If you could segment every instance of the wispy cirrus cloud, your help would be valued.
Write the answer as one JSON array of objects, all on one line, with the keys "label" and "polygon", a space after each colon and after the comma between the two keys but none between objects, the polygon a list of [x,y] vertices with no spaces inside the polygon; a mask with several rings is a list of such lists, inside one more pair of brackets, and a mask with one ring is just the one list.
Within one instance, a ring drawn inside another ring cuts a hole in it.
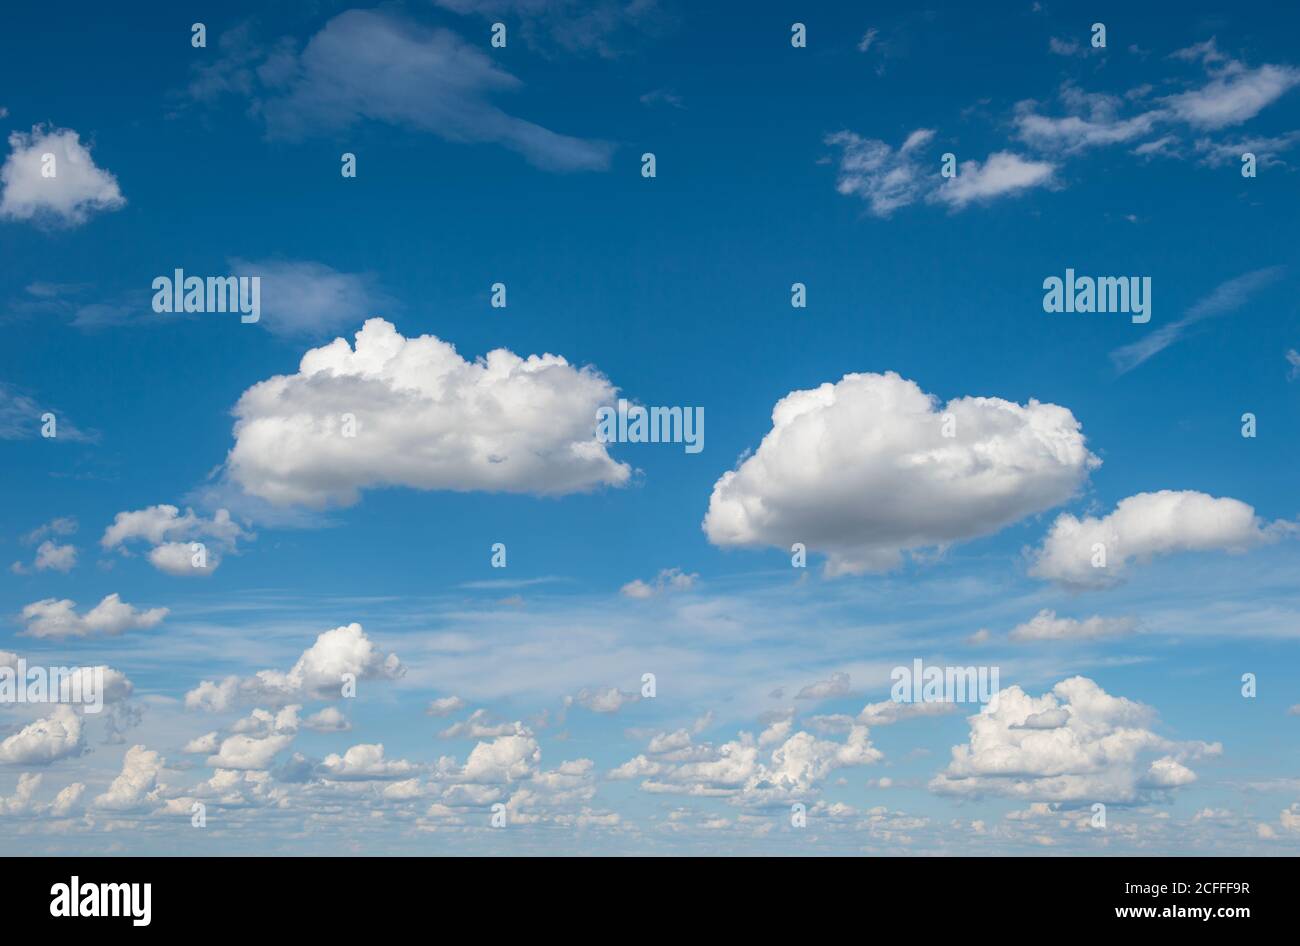
[{"label": "wispy cirrus cloud", "polygon": [[197,70],[188,90],[192,99],[209,102],[228,92],[252,99],[252,112],[264,119],[268,139],[297,140],[342,132],[365,120],[426,131],[451,142],[497,144],[517,152],[536,167],[552,171],[602,170],[608,167],[613,146],[605,142],[564,135],[507,113],[492,102],[493,97],[521,89],[524,83],[497,65],[489,55],[445,28],[428,28],[391,13],[372,10],[349,10],[331,19],[298,50],[295,42],[285,41],[268,50],[253,43],[245,26],[220,38],[223,58]]},{"label": "wispy cirrus cloud", "polygon": [[1118,374],[1127,373],[1155,355],[1179,341],[1190,327],[1200,322],[1238,310],[1245,305],[1259,292],[1281,279],[1287,270],[1284,266],[1272,266],[1246,273],[1220,284],[1208,295],[1191,306],[1180,319],[1151,332],[1138,341],[1112,351],[1110,357]]}]

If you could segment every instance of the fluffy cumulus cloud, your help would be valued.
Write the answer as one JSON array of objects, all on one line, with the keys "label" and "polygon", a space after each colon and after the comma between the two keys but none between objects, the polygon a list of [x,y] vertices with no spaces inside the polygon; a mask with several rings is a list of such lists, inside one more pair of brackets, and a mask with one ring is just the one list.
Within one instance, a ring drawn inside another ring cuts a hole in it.
[{"label": "fluffy cumulus cloud", "polygon": [[96,606],[84,614],[77,614],[75,602],[67,599],[45,599],[25,606],[20,614],[25,628],[21,633],[30,637],[59,639],[72,637],[111,636],[130,630],[149,629],[158,626],[169,612],[167,608],[138,609],[122,600],[116,592],[108,595]]},{"label": "fluffy cumulus cloud", "polygon": [[1144,561],[1158,555],[1190,551],[1221,551],[1239,553],[1273,540],[1293,529],[1285,522],[1266,524],[1248,504],[1232,498],[1216,498],[1200,492],[1164,490],[1152,493],[1140,493],[1120,501],[1111,513],[1101,518],[1063,514],[1056,519],[1042,545],[1032,556],[1029,572],[1033,576],[1077,589],[1104,588],[1120,583],[1134,561]]},{"label": "fluffy cumulus cloud", "polygon": [[905,551],[937,547],[995,532],[1008,524],[1069,500],[1099,461],[1086,447],[1079,423],[1067,408],[1032,400],[1025,406],[997,398],[961,397],[941,405],[915,383],[893,374],[849,374],[837,383],[787,394],[773,409],[773,427],[753,454],[716,482],[703,525],[711,542],[723,546],[777,546],[788,550],[794,542],[829,554],[828,573],[838,574],[885,570],[898,566]]},{"label": "fluffy cumulus cloud", "polygon": [[1057,616],[1053,610],[1043,609],[1030,620],[1017,626],[1009,634],[1009,638],[1014,641],[1075,640],[1088,640],[1123,636],[1133,633],[1137,627],[1137,621],[1128,617],[1113,618],[1095,616],[1082,620]]},{"label": "fluffy cumulus cloud", "polygon": [[[230,735],[220,741],[218,750],[206,760],[208,765],[218,769],[233,770],[267,770],[277,754],[291,745],[300,727],[298,712],[302,707],[295,704],[284,707],[276,713],[256,708],[249,716],[235,723]],[[200,741],[196,739],[186,749],[197,748]]]},{"label": "fluffy cumulus cloud", "polygon": [[[564,358],[550,354],[521,357],[501,348],[472,363],[459,356],[453,346],[433,336],[406,338],[383,319],[370,319],[356,335],[355,348],[341,338],[304,354],[297,374],[272,377],[245,391],[236,406],[235,442],[226,461],[229,476],[247,492],[274,503],[316,506],[354,503],[361,489],[403,485],[417,489],[482,490],[556,495],[627,482],[631,468],[613,460],[596,437],[596,408],[613,402],[615,389],[594,370],[572,368]],[[344,414],[355,420],[355,430],[344,430]]]},{"label": "fluffy cumulus cloud", "polygon": [[361,625],[354,623],[321,633],[288,671],[264,670],[248,677],[229,676],[219,681],[204,680],[184,697],[187,709],[221,711],[240,704],[261,701],[282,705],[305,699],[332,699],[340,697],[348,674],[356,681],[398,679],[406,670],[394,653],[386,655],[366,635]]},{"label": "fluffy cumulus cloud", "polygon": [[[59,517],[38,527],[21,538],[24,544],[38,544],[32,567],[35,571],[48,571],[69,572],[76,564],[79,550],[71,544],[59,542],[58,537],[70,535],[78,530],[78,521],[72,517]],[[10,570],[17,574],[27,574],[31,571],[20,562],[14,562]],[[0,390],[0,402],[3,402],[4,391]],[[1,428],[4,420],[0,420]]]},{"label": "fluffy cumulus cloud", "polygon": [[641,779],[641,790],[657,794],[681,794],[700,797],[719,797],[743,807],[760,807],[805,798],[819,790],[822,782],[836,769],[872,764],[884,757],[871,743],[868,727],[850,722],[844,742],[821,739],[806,731],[795,731],[792,718],[778,719],[757,737],[747,732],[739,733],[736,739],[715,745],[707,743],[696,744],[686,730],[660,734],[651,739],[646,751],[611,771],[608,777],[615,780]]},{"label": "fluffy cumulus cloud", "polygon": [[525,732],[500,736],[489,742],[479,742],[470,753],[464,767],[459,776],[459,781],[470,784],[492,784],[516,781],[531,777],[538,769],[541,759],[541,748],[531,733]]},{"label": "fluffy cumulus cloud", "polygon": [[84,223],[93,212],[115,210],[126,204],[116,179],[111,173],[97,166],[75,130],[36,126],[30,134],[15,131],[9,136],[10,153],[0,171],[0,219],[31,220],[74,226]]},{"label": "fluffy cumulus cloud", "polygon": [[1191,783],[1197,777],[1184,763],[1221,753],[1219,744],[1169,741],[1152,731],[1156,713],[1148,706],[1108,694],[1092,680],[1078,676],[1062,681],[1041,697],[1032,697],[1016,685],[1003,689],[977,714],[969,717],[970,741],[953,748],[951,763],[929,783],[934,792],[958,796],[996,795],[1037,801],[1081,803],[1104,802],[1129,803],[1150,800],[1167,790]]},{"label": "fluffy cumulus cloud", "polygon": [[139,510],[119,512],[101,538],[101,547],[106,550],[116,549],[126,555],[132,543],[143,543],[152,546],[147,554],[148,561],[158,570],[180,577],[209,576],[219,565],[223,554],[234,550],[239,540],[252,537],[223,509],[218,509],[210,519],[195,514],[190,508],[182,515],[176,505],[160,504]]},{"label": "fluffy cumulus cloud", "polygon": [[338,781],[361,781],[398,779],[407,777],[419,768],[408,761],[386,759],[383,744],[360,744],[351,747],[341,756],[337,754],[329,754],[320,765],[319,772],[322,777]]},{"label": "fluffy cumulus cloud", "polygon": [[150,807],[161,800],[166,790],[165,786],[159,783],[158,777],[166,763],[157,751],[148,750],[144,745],[135,745],[128,749],[124,756],[122,769],[105,792],[95,797],[93,804],[96,809],[124,812]]},{"label": "fluffy cumulus cloud", "polygon": [[80,755],[84,750],[82,718],[74,709],[65,705],[56,705],[49,717],[37,719],[0,742],[0,762],[18,765],[43,765],[65,758]]}]

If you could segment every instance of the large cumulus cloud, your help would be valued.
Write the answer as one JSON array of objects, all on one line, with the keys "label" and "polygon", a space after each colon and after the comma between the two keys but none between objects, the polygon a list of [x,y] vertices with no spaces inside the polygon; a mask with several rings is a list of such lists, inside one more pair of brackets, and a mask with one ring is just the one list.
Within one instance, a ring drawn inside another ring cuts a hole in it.
[{"label": "large cumulus cloud", "polygon": [[995,532],[1010,523],[1068,500],[1099,461],[1086,447],[1079,423],[1067,408],[1031,400],[1026,406],[997,398],[960,397],[943,406],[912,381],[890,374],[849,374],[836,383],[790,393],[773,410],[773,426],[754,454],[716,482],[703,526],[711,542],[725,546],[791,546],[795,541],[828,554],[827,572],[835,574],[885,570],[899,565],[904,552],[937,547]]},{"label": "large cumulus cloud", "polygon": [[[594,370],[573,368],[563,357],[548,354],[523,357],[501,348],[474,362],[464,360],[451,345],[431,335],[405,338],[387,321],[371,318],[356,335],[355,348],[341,338],[304,354],[296,374],[275,376],[246,390],[235,407],[235,443],[228,456],[227,472],[245,491],[277,504],[325,505],[354,503],[363,488],[402,486],[430,490],[482,490],[556,495],[627,482],[631,468],[612,459],[595,436],[596,409],[613,401],[616,389]],[[355,418],[355,436],[345,436],[344,414]]]},{"label": "large cumulus cloud", "polygon": [[1077,803],[1109,802],[1134,803],[1196,780],[1196,774],[1183,763],[1222,752],[1220,745],[1200,742],[1173,742],[1152,731],[1156,713],[1146,705],[1109,694],[1089,678],[1078,676],[1057,683],[1050,692],[1035,698],[1016,685],[1004,689],[977,714],[969,717],[970,735],[968,743],[953,747],[950,765],[930,782],[931,789],[942,794],[962,796],[998,795],[1032,800]]}]

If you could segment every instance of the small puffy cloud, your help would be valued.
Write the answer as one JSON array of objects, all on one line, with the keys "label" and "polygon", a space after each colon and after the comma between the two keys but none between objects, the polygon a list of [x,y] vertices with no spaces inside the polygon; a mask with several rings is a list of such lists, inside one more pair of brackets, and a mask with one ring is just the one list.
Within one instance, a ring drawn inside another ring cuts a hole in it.
[{"label": "small puffy cloud", "polygon": [[49,809],[50,816],[58,818],[67,817],[76,809],[85,791],[86,787],[84,783],[74,782],[59,791]]},{"label": "small puffy cloud", "polygon": [[277,713],[255,708],[249,716],[236,722],[232,728],[232,734],[221,741],[218,749],[205,763],[215,768],[230,770],[268,770],[276,755],[291,745],[299,729],[298,704],[285,706]]},{"label": "small puffy cloud", "polygon": [[340,710],[334,707],[325,707],[305,719],[301,725],[308,730],[327,733],[332,732],[343,732],[348,731],[353,727]]},{"label": "small puffy cloud", "polygon": [[403,760],[386,760],[383,744],[359,744],[351,747],[343,755],[329,754],[319,766],[318,772],[324,778],[335,781],[360,781],[398,779],[406,777],[418,770],[418,766]]},{"label": "small puffy cloud", "polygon": [[158,776],[165,764],[160,754],[141,745],[134,745],[124,754],[122,771],[109,786],[108,790],[95,798],[93,803],[95,808],[112,811],[131,811],[155,804],[161,799],[166,787],[158,783]]},{"label": "small puffy cloud", "polygon": [[249,677],[229,676],[218,682],[205,680],[185,695],[186,709],[221,711],[241,703],[264,701],[281,705],[303,699],[332,699],[341,697],[345,675],[350,675],[357,681],[368,680],[397,679],[406,672],[396,654],[385,655],[366,635],[361,625],[355,623],[320,633],[311,647],[304,651],[289,671],[263,670]]},{"label": "small puffy cloud", "polygon": [[828,555],[827,573],[835,575],[887,570],[900,565],[903,554],[991,534],[1012,523],[1070,499],[1099,461],[1087,448],[1078,422],[1067,408],[1031,400],[1026,406],[996,398],[960,397],[942,405],[912,381],[890,374],[849,374],[836,383],[790,393],[773,410],[773,426],[756,451],[715,483],[703,527],[710,541],[721,546],[790,548],[796,541]]},{"label": "small puffy cloud", "polygon": [[1129,803],[1149,800],[1162,791],[1187,784],[1196,777],[1183,763],[1221,753],[1221,745],[1198,742],[1171,742],[1152,731],[1156,713],[1148,706],[1105,693],[1093,680],[1078,676],[1062,681],[1041,697],[1032,697],[1017,686],[1005,688],[977,714],[969,717],[970,741],[953,748],[951,764],[930,782],[930,788],[940,794],[975,797],[992,795],[1046,802],[1106,802]]},{"label": "small puffy cloud", "polygon": [[177,577],[202,577],[212,574],[221,562],[221,556],[216,550],[206,551],[206,542],[204,553],[200,555],[194,543],[169,542],[155,547],[148,552],[147,559],[158,570]]},{"label": "small puffy cloud", "polygon": [[426,713],[431,716],[438,717],[446,717],[465,708],[466,702],[457,696],[449,696],[431,700],[426,709]]},{"label": "small puffy cloud", "polygon": [[81,716],[68,705],[55,705],[51,716],[34,721],[0,742],[0,762],[15,765],[44,765],[68,757],[80,755],[84,750]]},{"label": "small puffy cloud", "polygon": [[0,762],[12,765],[44,765],[76,755],[81,755],[85,748],[82,738],[82,721],[75,708],[59,705],[51,715],[31,722],[0,743]]},{"label": "small puffy cloud", "polygon": [[1082,620],[1057,616],[1053,610],[1043,609],[1030,620],[1015,627],[1008,635],[1011,640],[1021,642],[1051,640],[1089,640],[1129,635],[1137,630],[1137,621],[1127,617],[1111,618],[1095,616]]},{"label": "small puffy cloud", "polygon": [[1030,160],[1011,152],[1002,151],[991,154],[982,164],[974,159],[960,163],[956,177],[945,179],[942,185],[932,193],[932,200],[946,204],[954,209],[961,209],[973,202],[986,202],[998,197],[1012,195],[1050,183],[1057,166],[1048,161]]},{"label": "small puffy cloud", "polygon": [[1289,524],[1280,522],[1270,525],[1263,522],[1249,505],[1233,498],[1216,498],[1200,492],[1164,490],[1152,493],[1140,493],[1120,501],[1112,513],[1100,518],[1087,516],[1082,519],[1067,513],[1056,518],[1041,548],[1033,552],[1029,574],[1076,589],[1104,588],[1120,583],[1133,562],[1176,552],[1217,550],[1238,553],[1273,540],[1290,530]]},{"label": "small puffy cloud", "polygon": [[67,599],[45,599],[25,606],[20,614],[25,626],[21,634],[32,637],[58,639],[118,635],[130,630],[149,629],[158,626],[170,611],[166,607],[141,610],[123,601],[117,593],[111,593],[84,615],[76,613],[74,601]]},{"label": "small puffy cloud", "polygon": [[[78,555],[78,549],[70,544],[61,544],[54,540],[47,539],[38,546],[32,568],[36,571],[55,571],[66,573],[75,567]],[[20,562],[14,562],[10,570],[17,574],[29,574],[29,570]]]},{"label": "small puffy cloud", "polygon": [[114,210],[126,205],[117,181],[111,173],[97,166],[75,130],[35,126],[30,134],[15,131],[9,135],[10,153],[0,171],[0,219],[46,222],[69,226],[83,224],[93,212]]},{"label": "small puffy cloud", "polygon": [[499,736],[491,741],[478,743],[471,752],[459,777],[461,781],[472,784],[494,785],[528,778],[537,772],[541,759],[541,750],[535,739],[528,733]]},{"label": "small puffy cloud", "polygon": [[34,566],[37,571],[52,570],[66,573],[74,567],[77,559],[77,548],[69,543],[61,545],[51,540],[47,540],[38,545]]},{"label": "small puffy cloud", "polygon": [[448,739],[479,739],[523,733],[527,731],[520,721],[500,722],[493,722],[486,709],[478,709],[473,712],[469,718],[446,728],[439,733],[439,738]]},{"label": "small puffy cloud", "polygon": [[199,754],[208,755],[216,753],[220,742],[219,735],[215,730],[188,741],[181,751],[186,754]]},{"label": "small puffy cloud", "polygon": [[[182,516],[177,506],[161,504],[138,510],[118,512],[99,542],[104,550],[125,549],[131,543],[140,542],[152,545],[147,558],[155,568],[168,574],[183,577],[210,575],[220,564],[222,553],[235,550],[238,540],[252,538],[230,515],[227,509],[218,509],[209,520],[187,508]],[[202,554],[193,547],[196,543],[203,545]]]},{"label": "small puffy cloud", "polygon": [[646,599],[660,594],[691,590],[700,576],[696,573],[685,573],[679,568],[662,569],[653,581],[647,582],[637,578],[621,587],[620,592],[623,596],[639,599]]},{"label": "small puffy cloud", "polygon": [[42,775],[33,773],[21,773],[14,794],[8,797],[0,796],[0,815],[12,815],[34,813],[37,807],[34,802],[35,793],[42,780]]},{"label": "small puffy cloud", "polygon": [[294,738],[294,733],[272,733],[264,735],[253,736],[241,734],[234,734],[222,740],[218,752],[208,758],[205,764],[218,768],[234,770],[264,770],[269,768],[275,756],[290,745]]},{"label": "small puffy cloud", "polygon": [[[355,349],[342,338],[304,354],[297,374],[272,377],[246,390],[236,405],[235,443],[227,457],[226,474],[245,491],[276,504],[322,505],[355,503],[361,489],[398,486],[429,490],[480,490],[555,495],[626,483],[632,473],[627,465],[613,461],[596,435],[596,410],[614,400],[615,388],[592,369],[577,369],[555,354],[521,357],[501,348],[472,363],[460,357],[453,346],[433,336],[406,338],[383,319],[369,319],[356,336]],[[355,418],[355,437],[343,435],[344,414]]]}]

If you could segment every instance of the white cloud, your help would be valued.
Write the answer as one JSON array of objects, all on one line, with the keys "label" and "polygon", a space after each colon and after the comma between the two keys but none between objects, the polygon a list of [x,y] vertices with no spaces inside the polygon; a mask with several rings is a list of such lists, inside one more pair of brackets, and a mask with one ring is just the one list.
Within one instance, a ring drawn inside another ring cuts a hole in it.
[{"label": "white cloud", "polygon": [[325,707],[305,719],[302,724],[304,728],[318,732],[343,732],[351,730],[351,724],[339,709],[332,707]]},{"label": "white cloud", "polygon": [[687,591],[693,588],[699,577],[697,573],[685,573],[679,568],[662,569],[651,583],[637,578],[621,587],[620,593],[625,596],[638,599],[644,599],[665,593]]},{"label": "white cloud", "polygon": [[106,635],[117,635],[129,630],[149,629],[157,626],[170,611],[166,608],[140,610],[122,601],[117,592],[106,596],[99,604],[83,615],[76,613],[74,601],[66,599],[45,599],[25,606],[20,614],[26,627],[21,633],[26,636],[57,639]]},{"label": "white cloud", "polygon": [[[1188,551],[1211,551],[1241,552],[1273,540],[1288,530],[1287,523],[1265,524],[1248,504],[1232,498],[1216,498],[1200,492],[1163,490],[1152,493],[1140,493],[1120,501],[1113,512],[1101,518],[1063,513],[1054,522],[1041,548],[1034,552],[1028,573],[1034,576],[1079,589],[1102,588],[1120,583],[1132,562],[1148,560],[1153,556]],[[1094,566],[1094,561],[1101,561],[1097,547],[1104,547],[1104,567]]]},{"label": "white cloud", "polygon": [[165,786],[158,784],[158,776],[165,764],[160,754],[141,745],[134,745],[124,754],[122,771],[109,786],[108,790],[94,799],[94,806],[99,809],[118,811],[131,811],[159,802],[165,791]]},{"label": "white cloud", "polygon": [[[182,577],[210,575],[220,564],[222,553],[234,550],[239,540],[253,537],[230,517],[227,509],[217,509],[210,520],[195,514],[192,509],[186,509],[183,516],[174,505],[161,504],[138,510],[119,512],[100,540],[104,550],[123,549],[132,542],[143,542],[153,546],[147,558],[155,568],[168,574]],[[203,544],[202,557],[193,546],[197,543]]]},{"label": "white cloud", "polygon": [[[304,354],[297,374],[273,377],[246,390],[236,406],[235,443],[227,459],[228,474],[249,493],[279,504],[352,504],[361,489],[400,485],[418,489],[483,490],[555,495],[628,482],[630,467],[614,461],[596,438],[596,409],[611,402],[616,390],[592,369],[575,370],[562,357],[551,355],[520,357],[502,348],[473,363],[461,358],[452,346],[431,335],[404,339],[388,321],[371,318],[357,334],[355,349],[342,338]],[[356,437],[343,437],[342,414],[356,417]]]},{"label": "white cloud", "polygon": [[881,140],[864,138],[847,130],[827,136],[824,143],[841,149],[836,188],[840,194],[860,197],[867,202],[873,216],[888,218],[895,210],[917,202],[933,184],[938,175],[938,165],[929,170],[923,168],[918,152],[935,136],[932,129],[918,129],[911,134],[897,150]]},{"label": "white cloud", "polygon": [[858,715],[858,722],[871,727],[877,727],[917,718],[947,715],[958,711],[960,704],[944,701],[916,701],[908,702],[888,700],[882,702],[867,704]]},{"label": "white cloud", "polygon": [[0,797],[0,814],[7,815],[23,814],[35,811],[34,796],[42,780],[41,774],[21,773],[14,794],[8,797]]},{"label": "white cloud", "polygon": [[530,777],[537,771],[541,758],[541,751],[537,742],[529,733],[499,736],[490,742],[480,742],[472,750],[460,775],[464,782],[472,784],[496,784],[516,781]]},{"label": "white cloud", "polygon": [[[1211,131],[1246,123],[1300,82],[1300,70],[1287,66],[1267,65],[1251,68],[1218,52],[1212,40],[1173,54],[1173,58],[1201,62],[1209,73],[1209,80],[1202,86],[1159,98],[1156,104],[1125,114],[1131,103],[1144,100],[1151,86],[1138,87],[1123,97],[1102,93],[1086,93],[1068,81],[1061,87],[1060,98],[1067,114],[1057,117],[1040,114],[1038,102],[1028,100],[1017,103],[1015,110],[1016,133],[1021,140],[1042,151],[1069,154],[1091,148],[1138,141],[1172,125]],[[1167,134],[1138,145],[1133,151],[1138,155],[1168,154],[1177,137]],[[1215,151],[1216,145],[1208,139],[1198,144],[1198,150]]]},{"label": "white cloud", "polygon": [[1078,676],[1062,681],[1043,697],[1031,697],[1016,685],[1004,689],[977,714],[969,717],[970,735],[968,743],[953,747],[951,764],[929,783],[937,793],[964,796],[997,795],[1040,801],[1128,803],[1149,800],[1157,791],[1186,784],[1196,777],[1182,762],[1222,752],[1219,744],[1168,741],[1150,730],[1156,716],[1149,706],[1107,694],[1092,680]]},{"label": "white cloud", "polygon": [[215,730],[190,740],[181,751],[187,754],[198,754],[209,755],[217,752],[220,743],[219,735]]},{"label": "white cloud", "polygon": [[[88,149],[81,143],[79,134],[72,130],[35,126],[30,134],[15,131],[8,136],[11,153],[0,170],[0,219],[48,221],[71,226],[83,224],[93,212],[119,209],[125,204],[116,179],[111,173],[96,166]],[[45,155],[53,155],[54,177],[43,176],[43,168],[48,167]]]},{"label": "white cloud", "polygon": [[432,699],[426,709],[427,714],[436,717],[445,717],[464,708],[467,704],[459,697],[453,696]]},{"label": "white cloud", "polygon": [[42,765],[72,756],[80,755],[85,748],[82,738],[82,721],[80,715],[72,708],[66,705],[55,705],[51,716],[34,721],[0,742],[0,762],[17,765]]},{"label": "white cloud", "polygon": [[[704,797],[723,797],[741,806],[761,806],[804,798],[816,792],[821,782],[835,769],[877,763],[884,755],[870,744],[868,727],[852,724],[844,742],[820,739],[805,731],[792,732],[782,719],[757,740],[749,733],[740,733],[737,739],[717,746],[702,746],[686,761],[676,764],[666,761],[652,761],[641,755],[611,772],[611,778],[647,777],[640,787],[651,793],[676,793]],[[777,745],[769,754],[762,752],[768,745]]]},{"label": "white cloud", "polygon": [[1069,114],[1059,117],[1044,116],[1038,112],[1038,103],[1032,100],[1020,101],[1015,108],[1015,123],[1019,139],[1042,151],[1065,154],[1073,154],[1089,148],[1126,143],[1146,136],[1156,128],[1164,114],[1159,110],[1150,110],[1127,117],[1120,115],[1126,103],[1119,97],[1102,93],[1087,93],[1068,82],[1061,87],[1060,97]]},{"label": "white cloud", "polygon": [[294,738],[294,733],[272,733],[267,735],[253,736],[241,734],[231,735],[223,740],[217,753],[206,760],[207,765],[219,768],[234,770],[261,770],[269,768],[275,755],[290,745]]},{"label": "white cloud", "polygon": [[281,704],[308,698],[340,698],[346,673],[358,680],[398,679],[406,671],[395,654],[385,655],[365,634],[361,624],[354,623],[321,633],[289,671],[263,670],[249,677],[228,676],[219,682],[205,680],[185,695],[185,708],[221,711],[242,702],[266,701]]},{"label": "white cloud", "polygon": [[1129,635],[1137,630],[1137,622],[1131,618],[1109,618],[1095,616],[1082,620],[1057,616],[1053,610],[1043,609],[1030,620],[1015,627],[1008,635],[1011,640],[1020,642],[1050,640],[1088,640]]},{"label": "white cloud", "polygon": [[75,565],[77,558],[77,548],[70,544],[61,545],[51,540],[47,540],[38,545],[34,566],[37,571],[52,570],[65,573],[71,570]]},{"label": "white cloud", "polygon": [[1234,61],[1224,72],[1201,88],[1167,97],[1162,101],[1175,117],[1195,127],[1212,130],[1240,124],[1252,118],[1300,82],[1300,70],[1287,66],[1265,65],[1252,70]]},{"label": "white cloud", "polygon": [[984,202],[997,197],[1010,195],[1050,183],[1057,166],[1049,162],[1029,160],[1010,152],[992,153],[982,165],[976,160],[961,162],[956,177],[945,180],[941,186],[931,194],[931,199],[946,204],[955,209],[960,209],[972,202]]},{"label": "white cloud", "polygon": [[222,558],[216,548],[208,550],[204,542],[203,554],[199,554],[200,550],[194,547],[196,543],[170,542],[158,546],[150,550],[147,556],[148,561],[158,570],[177,577],[204,577],[212,574],[220,564]]},{"label": "white cloud", "polygon": [[479,739],[526,733],[526,729],[519,721],[499,722],[492,722],[490,715],[484,708],[473,711],[469,718],[446,728],[439,733],[439,737],[444,739],[463,738]]},{"label": "white cloud", "polygon": [[331,780],[346,781],[385,780],[402,778],[419,769],[413,764],[403,760],[388,760],[384,758],[384,748],[382,744],[359,744],[351,747],[342,755],[331,754],[324,759],[319,770],[323,777]]},{"label": "white cloud", "polygon": [[[828,554],[827,572],[834,575],[896,568],[905,552],[936,547],[989,534],[1025,517],[1069,500],[1099,461],[1088,451],[1078,422],[1067,408],[1031,400],[1026,406],[996,398],[961,397],[942,406],[913,382],[894,374],[849,374],[838,382],[788,394],[773,409],[773,427],[754,453],[716,482],[703,525],[711,543],[726,546],[776,546],[788,550],[796,541]],[[948,416],[954,437],[943,436]]]}]

